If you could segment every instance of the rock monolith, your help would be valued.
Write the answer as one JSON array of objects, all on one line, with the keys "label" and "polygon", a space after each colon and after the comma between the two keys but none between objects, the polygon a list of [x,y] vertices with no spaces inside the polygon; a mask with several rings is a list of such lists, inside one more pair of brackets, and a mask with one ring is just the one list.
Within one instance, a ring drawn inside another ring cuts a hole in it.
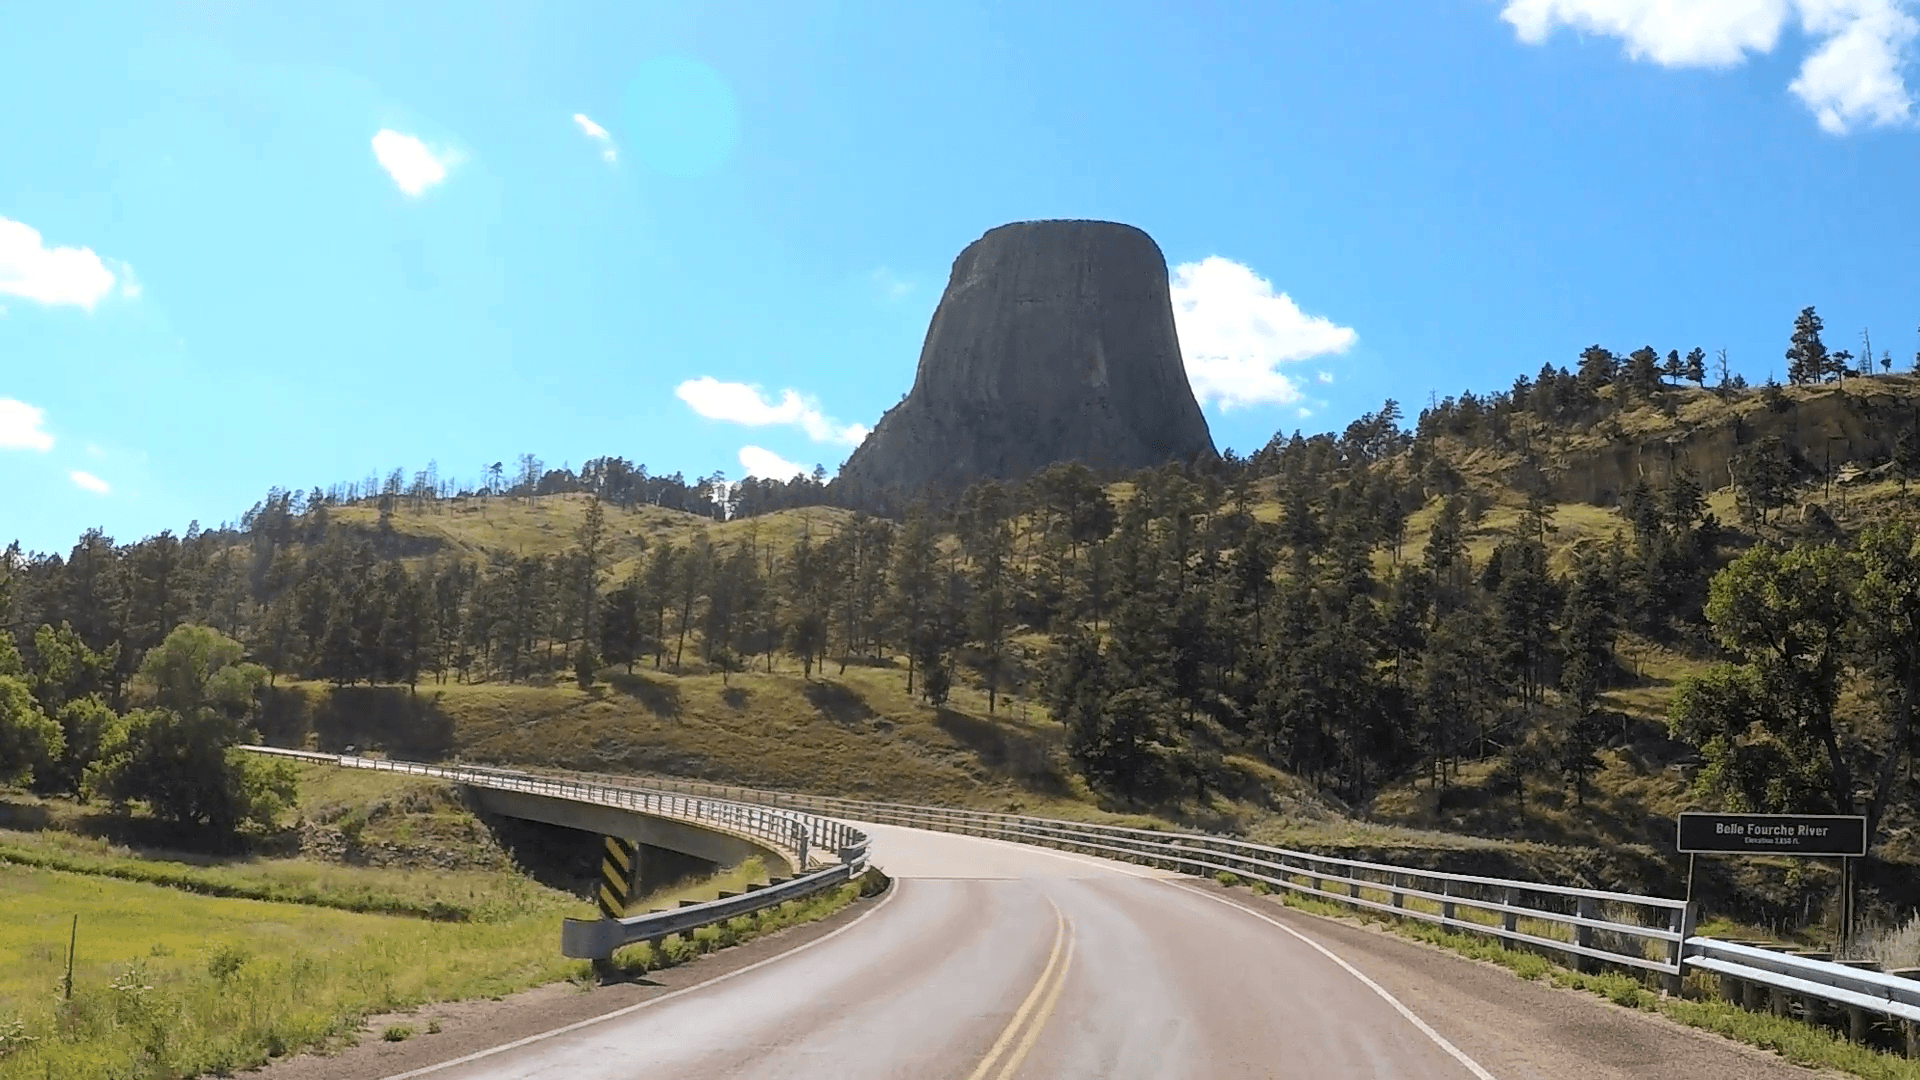
[{"label": "rock monolith", "polygon": [[1107,475],[1171,462],[1199,462],[1216,456],[1210,432],[1187,378],[1177,336],[1165,258],[1154,240],[1137,227],[1103,221],[1053,220],[1009,224],[991,230],[961,251],[930,324],[910,394],[884,416],[844,465],[832,486],[837,503],[879,514],[896,515],[918,497],[937,503],[985,477],[1015,482],[1055,462],[1077,461]]}]

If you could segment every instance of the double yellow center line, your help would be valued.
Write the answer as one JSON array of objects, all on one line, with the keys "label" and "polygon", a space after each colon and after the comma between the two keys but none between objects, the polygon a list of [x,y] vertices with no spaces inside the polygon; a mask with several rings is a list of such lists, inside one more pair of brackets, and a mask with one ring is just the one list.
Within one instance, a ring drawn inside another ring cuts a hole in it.
[{"label": "double yellow center line", "polygon": [[1054,902],[1048,898],[1056,913],[1056,937],[1047,963],[1040,977],[985,1057],[967,1080],[985,1080],[992,1073],[994,1080],[1006,1080],[1013,1076],[1036,1042],[1042,1029],[1057,1005],[1072,959],[1075,941],[1070,925]]}]

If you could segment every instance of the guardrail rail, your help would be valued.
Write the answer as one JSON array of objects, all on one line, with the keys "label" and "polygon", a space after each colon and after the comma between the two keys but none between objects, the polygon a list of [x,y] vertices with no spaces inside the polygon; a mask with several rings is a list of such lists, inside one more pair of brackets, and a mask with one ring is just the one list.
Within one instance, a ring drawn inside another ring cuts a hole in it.
[{"label": "guardrail rail", "polygon": [[[650,913],[615,919],[565,920],[562,930],[562,953],[570,957],[604,959],[621,946],[660,940],[799,899],[857,878],[867,867],[869,840],[865,832],[847,823],[813,814],[683,792],[648,790],[632,783],[615,784],[482,766],[432,764],[246,745],[246,751],[345,767],[430,777],[469,786],[527,793],[630,810],[753,840],[784,854],[795,867],[795,877],[735,895]],[[811,854],[822,849],[835,853],[836,863]]]},{"label": "guardrail rail", "polygon": [[[823,811],[852,820],[939,830],[1035,844],[1205,875],[1223,872],[1350,907],[1408,918],[1560,954],[1578,971],[1607,963],[1658,974],[1673,994],[1689,971],[1715,975],[1723,998],[1737,1005],[1839,1026],[1855,1042],[1866,1040],[1875,1017],[1887,1022],[1908,1057],[1920,1057],[1920,970],[1896,973],[1700,936],[1693,931],[1698,910],[1682,900],[1445,873],[1324,856],[1208,834],[1099,825],[1000,813],[914,806],[768,791],[668,778],[649,778],[644,782],[672,790],[725,792],[728,797]],[[1409,901],[1422,902],[1438,911],[1409,906]]]}]

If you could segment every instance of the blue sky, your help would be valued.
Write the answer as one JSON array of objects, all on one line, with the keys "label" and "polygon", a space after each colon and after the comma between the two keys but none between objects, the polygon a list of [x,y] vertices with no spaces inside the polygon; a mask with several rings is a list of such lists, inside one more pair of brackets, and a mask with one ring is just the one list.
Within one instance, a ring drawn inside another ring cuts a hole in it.
[{"label": "blue sky", "polygon": [[1832,345],[1855,349],[1862,327],[1905,368],[1920,345],[1920,154],[1911,99],[1916,11],[1904,0],[1358,0],[1148,3],[556,3],[100,4],[78,1],[10,10],[1,46],[0,250],[0,538],[61,552],[89,525],[123,539],[235,518],[271,485],[308,488],[402,467],[465,477],[526,450],[555,465],[609,453],[689,476],[838,463],[910,385],[921,339],[955,254],[994,224],[1049,216],[1106,218],[1140,225],[1159,240],[1174,274],[1183,349],[1219,446],[1251,451],[1278,430],[1338,428],[1391,395],[1415,413],[1431,394],[1495,389],[1590,345],[1722,348],[1749,379],[1777,372],[1795,311],[1818,304]]}]

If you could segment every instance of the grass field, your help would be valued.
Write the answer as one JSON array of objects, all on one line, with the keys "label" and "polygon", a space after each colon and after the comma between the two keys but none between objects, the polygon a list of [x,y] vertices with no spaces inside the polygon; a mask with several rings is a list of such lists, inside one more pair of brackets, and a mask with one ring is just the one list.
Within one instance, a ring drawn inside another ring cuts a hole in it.
[{"label": "grass field", "polygon": [[[593,918],[591,903],[520,875],[494,847],[499,865],[488,868],[344,865],[310,857],[229,857],[145,848],[87,834],[97,816],[68,802],[5,795],[10,820],[35,819],[39,828],[0,830],[0,1079],[170,1077],[226,1072],[356,1034],[363,1018],[438,1001],[497,995],[561,979],[585,979],[590,968],[558,955],[559,923],[566,916]],[[362,836],[410,837],[421,849],[443,840],[470,845],[479,823],[435,780],[300,764],[300,799],[289,820],[360,820]],[[839,909],[859,893],[856,885],[651,947],[624,949],[615,962],[629,971],[670,966],[719,947]],[[666,908],[768,880],[764,865],[753,861],[638,899],[634,910]],[[79,916],[72,998],[62,994],[73,917]]]},{"label": "grass field", "polygon": [[[558,919],[567,914],[590,916],[590,906],[560,895],[528,893],[519,909],[486,921],[455,923],[345,912],[307,905],[204,896],[166,887],[14,865],[0,868],[0,1029],[17,1020],[33,1042],[0,1060],[0,1076],[89,1078],[134,1075],[159,1077],[234,1069],[350,1032],[361,1016],[430,1001],[490,995],[585,973],[582,965],[558,956]],[[74,915],[80,919],[72,1001],[60,998],[68,936]]]},{"label": "grass field", "polygon": [[[555,894],[529,896],[523,907],[489,921],[454,923],[344,912],[303,905],[201,896],[163,887],[28,867],[0,866],[0,1078],[84,1080],[225,1074],[278,1056],[354,1036],[365,1016],[406,1010],[428,1002],[497,996],[551,981],[588,978],[589,966],[558,955],[560,917],[593,917],[590,905]],[[615,962],[630,970],[654,969],[839,909],[859,895],[858,884],[724,926],[623,951]],[[758,867],[748,867],[646,899],[653,906],[671,906],[680,898],[703,899],[766,876]],[[79,916],[72,999],[62,997],[69,933]]]}]

